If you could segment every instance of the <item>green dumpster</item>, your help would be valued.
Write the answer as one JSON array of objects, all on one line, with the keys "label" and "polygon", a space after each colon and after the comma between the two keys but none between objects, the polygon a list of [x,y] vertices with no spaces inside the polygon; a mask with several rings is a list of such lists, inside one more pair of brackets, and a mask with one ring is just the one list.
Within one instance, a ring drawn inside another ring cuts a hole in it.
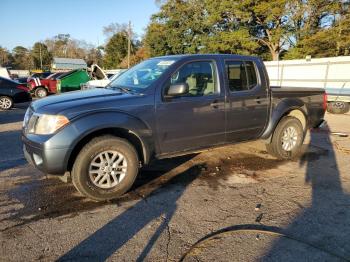
[{"label": "green dumpster", "polygon": [[85,69],[76,69],[78,70],[73,70],[58,77],[57,80],[57,92],[60,93],[79,90],[81,89],[81,84],[83,84],[89,81],[90,80],[90,76],[89,75]]}]

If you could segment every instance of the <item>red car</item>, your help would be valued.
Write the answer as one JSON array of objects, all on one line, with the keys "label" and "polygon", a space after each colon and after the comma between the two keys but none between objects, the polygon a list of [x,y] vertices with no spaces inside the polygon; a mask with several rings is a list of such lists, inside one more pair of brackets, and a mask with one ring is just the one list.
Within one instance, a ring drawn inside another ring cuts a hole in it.
[{"label": "red car", "polygon": [[35,96],[40,98],[44,97],[48,95],[48,93],[56,93],[57,91],[57,82],[56,78],[65,73],[61,72],[57,72],[59,73],[54,73],[50,75],[46,78],[42,79],[36,77],[32,78],[30,78],[27,85],[30,91],[30,92],[34,93]]}]

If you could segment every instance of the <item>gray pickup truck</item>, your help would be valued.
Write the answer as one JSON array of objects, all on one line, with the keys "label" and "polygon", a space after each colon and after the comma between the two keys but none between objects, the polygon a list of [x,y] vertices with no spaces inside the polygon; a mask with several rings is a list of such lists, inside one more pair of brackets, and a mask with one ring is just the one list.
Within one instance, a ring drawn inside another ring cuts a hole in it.
[{"label": "gray pickup truck", "polygon": [[115,198],[126,192],[132,186],[141,166],[146,165],[153,159],[167,158],[199,151],[214,147],[250,140],[263,139],[270,154],[280,159],[290,159],[297,156],[303,143],[305,134],[309,128],[316,128],[323,122],[326,102],[323,89],[270,88],[267,72],[261,60],[255,57],[231,55],[179,55],[153,58],[145,61],[128,70],[104,89],[95,89],[51,96],[32,103],[25,114],[22,137],[24,144],[24,153],[28,161],[45,173],[69,176],[77,190],[87,197],[99,201]]}]

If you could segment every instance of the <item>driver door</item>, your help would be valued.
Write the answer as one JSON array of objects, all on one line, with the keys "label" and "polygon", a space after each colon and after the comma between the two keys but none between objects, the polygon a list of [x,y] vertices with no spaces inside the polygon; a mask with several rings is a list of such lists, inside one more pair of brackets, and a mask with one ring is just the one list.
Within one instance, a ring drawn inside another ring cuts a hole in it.
[{"label": "driver door", "polygon": [[[219,78],[217,74],[217,69],[216,62],[211,60],[200,60],[183,64],[170,78],[167,85],[163,87],[163,99],[156,106],[156,117],[158,137],[158,141],[160,149],[160,154],[168,154],[181,151],[185,151],[208,147],[209,146],[225,142],[225,118],[224,103],[225,99],[224,92],[220,92]],[[165,99],[164,95],[171,84],[184,84],[185,82],[188,86],[188,92],[178,97]]]}]

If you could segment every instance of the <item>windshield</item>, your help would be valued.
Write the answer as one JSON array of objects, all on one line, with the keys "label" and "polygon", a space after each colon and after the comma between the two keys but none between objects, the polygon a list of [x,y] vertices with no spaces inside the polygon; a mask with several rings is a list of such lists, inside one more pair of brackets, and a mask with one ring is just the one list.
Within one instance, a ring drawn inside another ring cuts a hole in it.
[{"label": "windshield", "polygon": [[171,65],[176,61],[175,58],[168,59],[164,58],[157,58],[155,59],[151,59],[144,61],[137,65],[131,68],[112,81],[108,87],[109,88],[119,88],[121,87],[131,89],[135,91],[141,91],[147,88],[163,74],[167,69]]}]

